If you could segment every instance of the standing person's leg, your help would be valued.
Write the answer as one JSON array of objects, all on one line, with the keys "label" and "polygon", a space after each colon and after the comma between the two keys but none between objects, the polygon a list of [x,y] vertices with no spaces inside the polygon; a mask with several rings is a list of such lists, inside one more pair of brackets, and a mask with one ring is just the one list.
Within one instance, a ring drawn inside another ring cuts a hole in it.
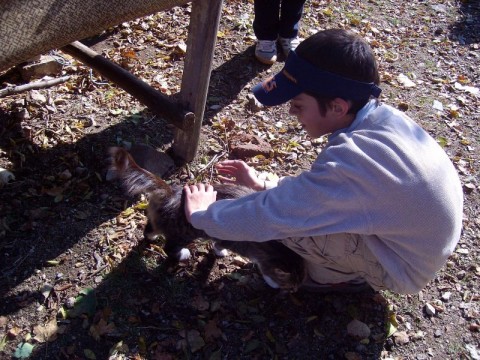
[{"label": "standing person's leg", "polygon": [[287,55],[290,50],[294,50],[299,45],[300,41],[298,37],[300,22],[303,12],[304,4],[306,0],[282,0],[281,4],[279,30],[278,28],[279,41],[282,47],[284,54]]},{"label": "standing person's leg", "polygon": [[276,43],[279,32],[280,4],[280,0],[254,0],[254,18],[253,27],[256,38],[257,37],[258,41],[256,45],[255,54],[256,58],[261,62],[269,65],[275,63],[277,56],[277,52]]},{"label": "standing person's leg", "polygon": [[276,41],[279,34],[280,18],[280,0],[254,0],[254,15],[253,28],[255,35],[258,40],[267,40]]}]

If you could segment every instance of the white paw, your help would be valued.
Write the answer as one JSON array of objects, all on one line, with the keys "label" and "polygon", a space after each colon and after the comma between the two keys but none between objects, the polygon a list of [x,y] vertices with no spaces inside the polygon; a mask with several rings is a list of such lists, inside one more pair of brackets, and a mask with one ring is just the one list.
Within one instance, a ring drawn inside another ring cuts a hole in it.
[{"label": "white paw", "polygon": [[145,234],[145,236],[148,240],[153,241],[157,239],[158,238],[158,234],[151,233],[149,234]]},{"label": "white paw", "polygon": [[216,256],[221,257],[225,257],[229,255],[229,251],[227,249],[221,248],[215,244],[213,246],[214,253],[215,251]]},{"label": "white paw", "polygon": [[275,289],[278,289],[280,286],[273,280],[268,276],[267,275],[263,275],[263,277],[266,283],[271,287]]},{"label": "white paw", "polygon": [[177,256],[179,261],[184,261],[190,259],[191,255],[190,251],[186,248],[183,248],[178,252]]}]

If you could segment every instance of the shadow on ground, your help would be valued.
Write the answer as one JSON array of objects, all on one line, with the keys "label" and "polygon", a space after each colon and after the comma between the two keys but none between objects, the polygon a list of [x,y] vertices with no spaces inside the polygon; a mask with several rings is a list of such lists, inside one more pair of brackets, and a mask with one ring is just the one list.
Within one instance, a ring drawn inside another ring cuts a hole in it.
[{"label": "shadow on ground", "polygon": [[[126,118],[117,125],[102,124],[103,129],[93,134],[86,135],[74,143],[58,143],[55,147],[44,149],[28,140],[28,131],[14,113],[0,113],[0,148],[14,165],[10,170],[16,175],[16,181],[1,190],[2,201],[0,208],[5,216],[2,221],[9,229],[0,241],[2,252],[2,275],[0,279],[0,292],[1,296],[30,276],[47,261],[55,258],[70,248],[95,227],[118,214],[122,209],[122,197],[107,198],[112,184],[103,181],[107,164],[107,148],[127,139],[131,142],[149,143],[157,147],[167,146],[172,140],[172,134],[163,120],[156,118],[151,121],[152,115],[146,111],[135,119]],[[248,56],[242,53],[213,71],[209,96],[221,98],[222,105],[226,105],[232,101],[249,80],[256,75],[259,66],[252,66],[249,61],[243,72],[237,71],[240,63]],[[58,175],[67,170],[73,175],[71,179],[58,179]],[[210,111],[206,117],[207,121],[214,116],[215,111]],[[49,121],[43,118],[32,120],[42,123]],[[50,121],[62,121],[60,115]],[[103,121],[97,117],[97,122]],[[223,88],[222,92],[216,88]]]},{"label": "shadow on ground", "polygon": [[462,45],[478,44],[480,41],[480,2],[476,1],[461,1],[458,11],[459,15],[459,19],[450,29],[452,40],[457,42]]},{"label": "shadow on ground", "polygon": [[[363,359],[379,359],[384,345],[387,311],[378,294],[367,292],[349,295],[300,293],[294,294],[283,294],[267,287],[249,263],[235,272],[213,280],[208,280],[211,272],[222,264],[222,260],[217,260],[210,254],[196,254],[195,265],[174,265],[163,262],[157,267],[149,268],[145,263],[140,245],[111,273],[107,276],[95,290],[96,306],[92,314],[59,321],[63,334],[59,335],[55,341],[37,346],[33,359],[51,359],[56,354],[65,354],[67,358],[75,354],[82,356],[86,350],[94,353],[97,359],[107,359],[110,351],[121,342],[130,352],[139,353],[151,359],[181,358],[186,359],[262,359],[283,358],[287,359],[344,358],[347,353],[356,353]],[[347,324],[355,318],[371,326],[370,343],[362,343],[347,334]]]}]

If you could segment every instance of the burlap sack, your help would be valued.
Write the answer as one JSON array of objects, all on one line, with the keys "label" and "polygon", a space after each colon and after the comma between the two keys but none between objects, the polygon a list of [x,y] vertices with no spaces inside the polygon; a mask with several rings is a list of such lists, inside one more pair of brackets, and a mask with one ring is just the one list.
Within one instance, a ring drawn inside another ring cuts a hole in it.
[{"label": "burlap sack", "polygon": [[188,3],[189,0],[52,0],[0,0],[0,71],[25,61],[35,56],[63,46],[75,41],[95,35],[112,26],[141,17]]}]

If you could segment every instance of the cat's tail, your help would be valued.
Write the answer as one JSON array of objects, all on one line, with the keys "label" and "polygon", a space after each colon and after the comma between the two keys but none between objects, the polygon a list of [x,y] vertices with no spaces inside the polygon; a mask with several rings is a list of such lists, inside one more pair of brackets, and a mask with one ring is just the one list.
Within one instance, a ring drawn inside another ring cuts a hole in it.
[{"label": "cat's tail", "polygon": [[162,189],[171,192],[171,188],[164,180],[152,173],[140,167],[135,161],[129,152],[123,148],[119,147],[110,147],[108,151],[110,155],[110,170],[115,172],[130,195],[134,195],[142,193],[149,193],[155,191],[153,190]]}]

